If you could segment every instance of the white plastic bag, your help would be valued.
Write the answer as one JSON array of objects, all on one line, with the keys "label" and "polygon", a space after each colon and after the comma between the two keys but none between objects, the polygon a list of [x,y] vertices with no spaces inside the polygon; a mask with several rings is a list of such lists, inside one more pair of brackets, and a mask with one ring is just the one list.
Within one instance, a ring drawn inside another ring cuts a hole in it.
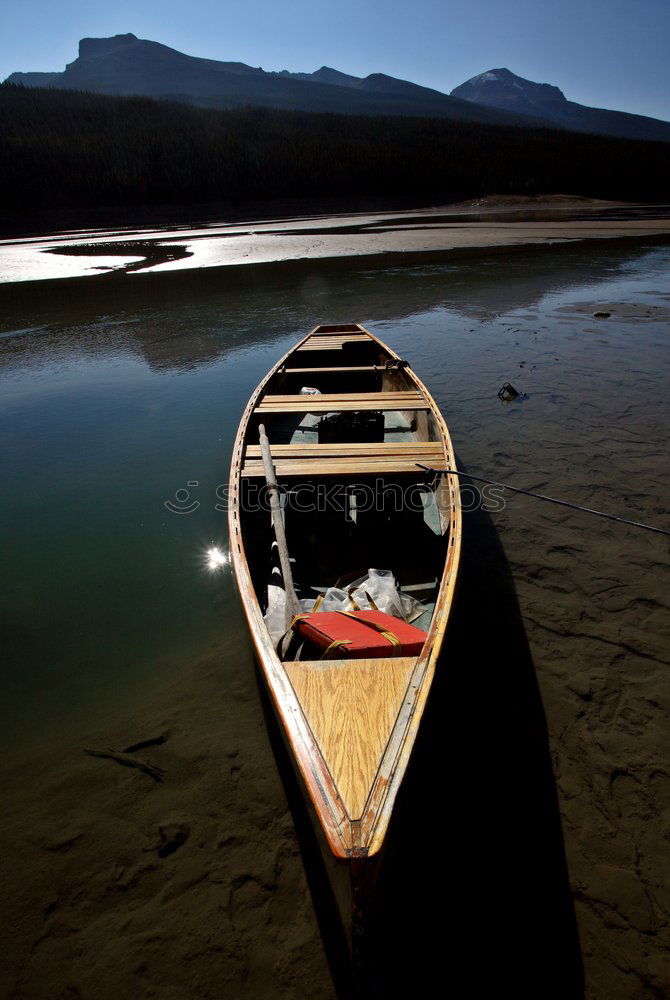
[{"label": "white plastic bag", "polygon": [[365,610],[372,608],[370,598],[378,610],[399,618],[407,622],[413,621],[422,615],[425,610],[424,606],[409,595],[401,593],[398,589],[392,571],[370,568],[367,576],[353,582],[347,591],[360,609]]},{"label": "white plastic bag", "polygon": [[[318,611],[333,611],[352,610],[355,606],[360,610],[373,610],[373,605],[376,609],[408,622],[414,621],[424,613],[426,609],[420,602],[398,590],[393,574],[390,570],[381,570],[370,568],[367,575],[352,582],[346,589],[335,587],[327,588]],[[306,601],[301,603],[304,610],[309,611],[314,602]]]},{"label": "white plastic bag", "polygon": [[319,609],[321,611],[353,610],[354,606],[347,590],[335,587],[331,587],[325,592],[323,601]]},{"label": "white plastic bag", "polygon": [[[357,608],[361,610],[373,610],[370,597],[376,609],[410,623],[416,620],[427,610],[420,602],[398,590],[392,571],[370,568],[367,575],[356,580],[346,589],[335,587],[328,588],[318,609],[319,612],[345,611]],[[281,587],[271,585],[268,589],[268,608],[265,615],[265,623],[276,646],[289,627],[290,623],[285,593]],[[313,598],[299,600],[301,613],[307,613],[312,611],[316,602]]]}]

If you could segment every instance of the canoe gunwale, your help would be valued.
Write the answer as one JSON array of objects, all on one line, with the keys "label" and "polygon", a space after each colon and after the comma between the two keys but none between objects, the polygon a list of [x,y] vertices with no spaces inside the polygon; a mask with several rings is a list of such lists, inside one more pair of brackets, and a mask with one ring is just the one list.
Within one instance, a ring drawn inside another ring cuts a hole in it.
[{"label": "canoe gunwale", "polygon": [[[231,462],[229,520],[231,561],[259,663],[303,780],[320,820],[331,851],[338,858],[375,855],[382,845],[395,799],[405,772],[428,695],[446,628],[456,583],[462,531],[460,502],[456,477],[449,476],[446,483],[450,500],[449,537],[445,562],[428,636],[411,674],[401,707],[378,766],[366,804],[360,817],[350,818],[282,663],[272,647],[252,581],[243,543],[239,504],[246,435],[250,418],[267,383],[320,327],[317,326],[279,360],[255,389],[244,411],[235,440]],[[448,429],[440,411],[429,392],[410,367],[404,372],[427,401],[437,425],[449,469],[456,469],[455,457]],[[400,357],[389,347],[359,324],[358,329],[392,358]]]}]

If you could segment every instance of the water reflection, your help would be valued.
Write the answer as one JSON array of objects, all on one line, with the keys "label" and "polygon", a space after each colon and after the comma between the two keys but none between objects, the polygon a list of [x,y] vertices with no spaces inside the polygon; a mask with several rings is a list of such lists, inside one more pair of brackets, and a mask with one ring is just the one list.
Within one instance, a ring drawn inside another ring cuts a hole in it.
[{"label": "water reflection", "polygon": [[175,273],[168,278],[146,275],[128,281],[122,276],[110,276],[103,282],[44,282],[38,289],[27,285],[0,285],[0,302],[3,306],[0,337],[11,342],[0,354],[0,365],[25,359],[32,364],[39,355],[83,349],[88,354],[106,353],[115,346],[140,354],[154,370],[188,368],[224,357],[230,352],[307,330],[320,318],[350,319],[350,314],[386,321],[442,309],[479,323],[516,310],[535,308],[547,296],[582,289],[589,299],[598,284],[648,274],[651,281],[664,252],[651,248],[635,252],[615,246],[591,247],[559,247],[480,255],[454,263],[447,255],[403,255],[403,265],[389,266],[388,258],[376,261],[364,258],[261,265],[218,272],[199,271]]}]

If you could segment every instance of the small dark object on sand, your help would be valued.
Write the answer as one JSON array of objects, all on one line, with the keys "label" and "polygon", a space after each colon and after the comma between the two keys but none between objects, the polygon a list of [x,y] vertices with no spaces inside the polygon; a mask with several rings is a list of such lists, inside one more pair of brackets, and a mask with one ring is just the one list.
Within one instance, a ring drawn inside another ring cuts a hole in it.
[{"label": "small dark object on sand", "polygon": [[157,850],[160,858],[169,856],[185,843],[189,836],[190,832],[190,827],[186,824],[171,824],[159,827],[160,843],[157,847],[148,850]]},{"label": "small dark object on sand", "polygon": [[511,401],[520,395],[519,391],[514,388],[509,382],[505,382],[498,392],[498,397],[504,401]]},{"label": "small dark object on sand", "polygon": [[122,752],[125,754],[131,754],[137,751],[148,747],[161,745],[167,742],[168,734],[161,734],[160,736],[143,740],[124,748]]},{"label": "small dark object on sand", "polygon": [[593,313],[593,318],[605,319],[611,317],[611,313],[607,311],[597,311]]},{"label": "small dark object on sand", "polygon": [[89,755],[112,760],[124,766],[137,769],[148,775],[158,782],[163,782],[164,769],[143,761],[129,755],[110,748],[106,750],[95,750],[84,748],[84,752]]}]

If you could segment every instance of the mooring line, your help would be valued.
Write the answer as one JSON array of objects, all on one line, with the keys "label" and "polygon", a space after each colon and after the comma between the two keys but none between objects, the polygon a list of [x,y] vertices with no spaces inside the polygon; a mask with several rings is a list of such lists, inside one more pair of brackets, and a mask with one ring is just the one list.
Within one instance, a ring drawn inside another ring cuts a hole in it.
[{"label": "mooring line", "polygon": [[437,475],[442,473],[459,477],[463,476],[473,480],[504,489],[540,500],[604,518],[613,521],[640,528],[670,537],[670,530],[660,528],[622,517],[597,510],[546,495],[541,494],[502,483],[469,473],[455,470],[437,470],[420,463],[415,463],[419,468]]}]

